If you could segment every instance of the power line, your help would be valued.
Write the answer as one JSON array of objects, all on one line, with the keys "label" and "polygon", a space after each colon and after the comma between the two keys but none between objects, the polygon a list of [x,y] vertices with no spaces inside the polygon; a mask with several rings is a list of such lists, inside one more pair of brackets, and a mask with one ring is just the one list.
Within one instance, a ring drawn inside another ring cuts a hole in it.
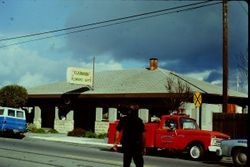
[{"label": "power line", "polygon": [[[161,13],[155,12],[153,13],[158,13],[149,16],[144,16],[147,14],[145,12],[144,15],[143,13],[144,17],[135,16],[140,18],[133,18],[131,16],[127,16],[132,18],[132,19],[128,19],[124,21],[120,21],[118,22],[113,21],[114,23],[107,24],[105,25],[101,25],[84,29],[77,30],[64,33],[60,34],[53,35],[45,37],[38,38],[25,41],[18,42],[6,45],[4,45],[0,46],[0,48],[3,48],[15,45],[17,45],[32,42],[40,40],[46,39],[63,36],[71,34],[95,29],[100,28],[116,25],[125,23],[139,20],[146,19],[159,16],[173,13],[177,13],[187,11],[196,9],[209,6],[214,5],[221,3],[222,2],[215,2],[217,3],[212,3],[188,8],[175,11],[165,12]],[[62,29],[58,30],[54,30],[41,33],[30,34],[22,36],[14,37],[12,39],[10,38],[6,38],[1,40],[11,40],[23,38],[40,35],[51,33],[55,31],[60,32],[58,31],[63,31],[66,29]],[[79,29],[79,25],[75,27],[73,28],[74,27],[67,28],[67,30],[72,29],[77,29],[76,27],[78,27]],[[102,24],[99,22],[95,22],[97,23],[90,23],[94,25]],[[88,25],[83,25],[80,27],[86,26]],[[180,8],[178,7],[173,7],[176,8]],[[149,12],[147,13],[152,13],[153,12]],[[109,21],[104,21],[107,22],[111,22]],[[206,3],[208,2],[210,1],[206,1]],[[118,20],[122,20],[124,19],[120,19]],[[188,5],[183,5],[186,6]],[[116,19],[111,19],[114,20]],[[88,26],[90,25],[89,23]],[[189,4],[188,6],[190,6]],[[166,10],[165,8],[164,10]],[[140,15],[142,15],[141,13]]]},{"label": "power line", "polygon": [[208,0],[206,1],[195,3],[179,6],[165,9],[144,13],[133,15],[128,16],[124,17],[107,20],[91,23],[83,25],[76,26],[60,29],[52,30],[43,32],[35,33],[24,35],[13,37],[0,39],[0,43],[2,41],[7,41],[17,39],[30,37],[42,35],[51,33],[55,33],[57,32],[69,30],[81,28],[96,25],[101,24],[118,21],[122,20],[129,19],[137,17],[141,17],[142,16],[154,14],[163,12],[180,8],[182,8],[197,5],[210,2],[212,0]]}]

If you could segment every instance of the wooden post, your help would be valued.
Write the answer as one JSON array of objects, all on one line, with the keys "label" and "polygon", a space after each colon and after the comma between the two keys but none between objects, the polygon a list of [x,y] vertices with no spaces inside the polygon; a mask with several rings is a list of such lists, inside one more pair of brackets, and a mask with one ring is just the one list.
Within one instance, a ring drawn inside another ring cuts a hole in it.
[{"label": "wooden post", "polygon": [[223,0],[223,113],[227,113],[228,95],[228,21],[227,17],[228,9],[228,5],[227,0]]}]

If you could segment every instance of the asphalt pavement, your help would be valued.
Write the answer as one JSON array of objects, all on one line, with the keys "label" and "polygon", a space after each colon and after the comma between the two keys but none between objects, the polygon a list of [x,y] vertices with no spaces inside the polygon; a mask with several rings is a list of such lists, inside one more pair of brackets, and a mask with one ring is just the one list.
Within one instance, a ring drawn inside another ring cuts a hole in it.
[{"label": "asphalt pavement", "polygon": [[[87,145],[95,147],[102,148],[111,149],[113,145],[114,144],[108,144],[107,139],[107,138],[102,139],[94,138],[79,137],[67,136],[67,134],[52,134],[48,133],[44,134],[36,133],[31,133],[29,132],[25,134],[24,140],[28,140],[37,139],[50,141],[59,142],[63,142],[75,144],[80,144]],[[223,157],[222,161],[225,162],[232,162],[232,158],[230,157]]]}]

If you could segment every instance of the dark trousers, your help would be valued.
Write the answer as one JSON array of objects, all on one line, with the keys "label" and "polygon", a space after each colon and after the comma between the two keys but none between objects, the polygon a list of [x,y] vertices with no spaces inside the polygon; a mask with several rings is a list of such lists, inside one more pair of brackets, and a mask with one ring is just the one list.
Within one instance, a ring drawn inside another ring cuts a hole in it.
[{"label": "dark trousers", "polygon": [[143,155],[141,151],[133,151],[135,152],[129,151],[124,151],[123,156],[123,167],[130,167],[130,165],[133,158],[134,164],[135,162],[136,167],[143,167],[144,162],[143,159]]}]

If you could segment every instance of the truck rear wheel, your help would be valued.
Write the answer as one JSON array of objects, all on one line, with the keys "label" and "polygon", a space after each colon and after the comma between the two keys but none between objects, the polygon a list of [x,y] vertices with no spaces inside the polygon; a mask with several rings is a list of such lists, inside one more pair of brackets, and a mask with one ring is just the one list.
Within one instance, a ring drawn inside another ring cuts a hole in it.
[{"label": "truck rear wheel", "polygon": [[190,158],[193,160],[197,160],[195,161],[199,160],[202,160],[204,156],[204,150],[202,146],[203,145],[197,144],[192,144],[191,146],[190,144],[189,151],[188,151]]},{"label": "truck rear wheel", "polygon": [[155,155],[157,153],[157,149],[155,148],[146,148],[146,155]]}]

